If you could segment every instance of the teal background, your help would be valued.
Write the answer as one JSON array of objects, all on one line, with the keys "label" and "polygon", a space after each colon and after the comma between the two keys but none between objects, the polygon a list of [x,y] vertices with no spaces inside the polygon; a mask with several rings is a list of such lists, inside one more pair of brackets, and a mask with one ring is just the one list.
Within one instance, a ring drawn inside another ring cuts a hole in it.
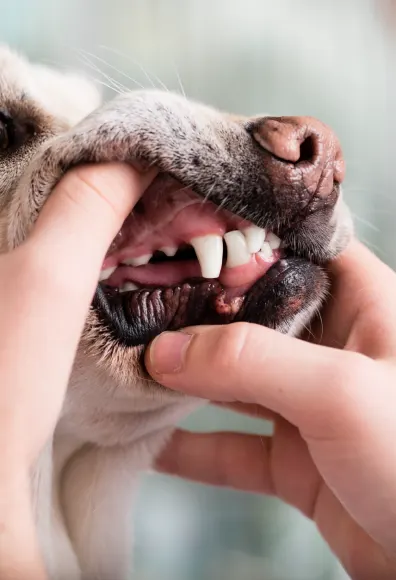
[{"label": "teal background", "polygon": [[[137,86],[165,86],[171,90],[184,90],[188,96],[236,113],[284,115],[307,114],[321,118],[335,129],[341,139],[347,163],[346,198],[352,208],[360,237],[387,262],[395,267],[394,234],[395,214],[393,140],[394,128],[392,98],[394,94],[391,71],[394,50],[391,39],[393,21],[378,9],[388,4],[364,0],[70,0],[13,0],[1,3],[0,38],[38,61],[60,67],[83,68],[103,89],[105,98],[111,97],[114,80],[131,89]],[[274,499],[200,486],[159,476],[145,478],[136,515],[136,567],[138,580],[341,580],[347,577],[330,553],[313,525],[297,512]],[[215,409],[204,409],[186,422],[190,428],[201,430],[232,429],[268,432],[270,426]]]}]

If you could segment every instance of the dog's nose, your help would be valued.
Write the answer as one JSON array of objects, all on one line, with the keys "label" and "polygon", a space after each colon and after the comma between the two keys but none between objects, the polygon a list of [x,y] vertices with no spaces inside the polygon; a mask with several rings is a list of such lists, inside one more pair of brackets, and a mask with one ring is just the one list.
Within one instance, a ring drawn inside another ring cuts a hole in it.
[{"label": "dog's nose", "polygon": [[345,171],[345,165],[340,145],[336,136],[330,128],[320,121],[310,117],[264,117],[253,121],[247,126],[248,131],[265,152],[270,153],[264,158],[266,173],[276,193],[278,191],[280,195],[292,196],[296,202],[296,195],[305,206],[307,203],[321,206],[335,201],[338,193],[338,188],[334,186],[343,182]]}]

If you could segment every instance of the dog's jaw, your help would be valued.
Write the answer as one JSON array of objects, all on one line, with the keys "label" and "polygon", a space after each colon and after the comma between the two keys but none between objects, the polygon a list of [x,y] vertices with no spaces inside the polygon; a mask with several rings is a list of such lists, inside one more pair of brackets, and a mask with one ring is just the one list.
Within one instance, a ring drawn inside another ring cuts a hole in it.
[{"label": "dog's jaw", "polygon": [[[176,423],[200,403],[170,392],[153,383],[142,371],[139,358],[141,349],[129,349],[115,341],[95,310],[91,310],[74,367],[67,396],[53,444],[48,446],[37,466],[34,490],[38,502],[39,526],[52,577],[61,580],[88,578],[123,580],[129,572],[131,538],[125,527],[131,518],[124,506],[131,505],[131,493],[140,472],[149,468]],[[1,52],[0,99],[18,115],[18,107],[24,107],[37,121],[37,134],[13,156],[0,158],[0,242],[3,252],[23,242],[54,185],[68,168],[81,162],[117,160],[155,164],[181,181],[185,180],[204,196],[213,183],[212,198],[221,205],[237,182],[240,193],[253,188],[248,176],[257,174],[260,156],[245,128],[246,120],[226,115],[176,96],[152,91],[121,96],[116,102],[96,111],[75,128],[74,123],[98,105],[94,90],[80,108],[80,83],[65,81],[72,94],[64,106],[64,79],[62,75],[33,67],[8,51]],[[312,223],[305,222],[310,239],[316,235],[323,260],[333,256],[344,247],[350,234],[349,215],[340,197],[335,207],[327,210],[328,215],[311,214]],[[324,284],[299,312],[276,321],[273,326],[283,332],[298,333],[321,303],[325,289]],[[257,201],[240,198],[233,209],[241,212],[247,201],[254,206],[253,216],[259,220],[261,208]],[[198,145],[204,168],[194,171]],[[48,488],[53,485],[54,513],[48,503]],[[107,520],[111,520],[111,535],[107,534]],[[214,159],[219,173],[214,181]]]}]

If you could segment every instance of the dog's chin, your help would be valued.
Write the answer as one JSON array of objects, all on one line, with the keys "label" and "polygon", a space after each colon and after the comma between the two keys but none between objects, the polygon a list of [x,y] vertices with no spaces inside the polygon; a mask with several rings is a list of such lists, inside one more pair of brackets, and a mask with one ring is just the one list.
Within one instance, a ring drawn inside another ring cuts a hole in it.
[{"label": "dog's chin", "polygon": [[109,249],[103,268],[103,280],[99,283],[93,303],[98,317],[114,341],[124,347],[144,347],[161,332],[195,325],[222,324],[245,321],[288,332],[300,313],[309,312],[326,290],[327,278],[319,265],[291,251],[274,233],[258,228],[252,223],[202,198],[167,175],[160,174],[127,219]]}]

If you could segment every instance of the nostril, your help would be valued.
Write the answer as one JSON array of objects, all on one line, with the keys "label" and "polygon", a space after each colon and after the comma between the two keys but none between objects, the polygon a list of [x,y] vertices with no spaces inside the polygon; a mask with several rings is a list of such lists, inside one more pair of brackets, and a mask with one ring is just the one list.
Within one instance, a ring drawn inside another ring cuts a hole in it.
[{"label": "nostril", "polygon": [[[308,187],[313,188],[316,182],[320,181],[325,173],[328,177],[329,185],[327,189],[332,189],[334,183],[341,183],[344,177],[345,167],[341,148],[337,139],[331,129],[319,121],[310,117],[262,117],[249,122],[245,126],[246,130],[261,148],[272,155],[272,161],[276,161],[277,171],[282,171],[285,179],[297,179],[297,174],[306,180],[310,178],[312,182]],[[266,156],[265,160],[267,164],[271,164],[271,159]],[[283,171],[279,165],[279,160],[284,163]],[[297,173],[293,173],[293,164]],[[322,189],[326,189],[323,185]]]},{"label": "nostril", "polygon": [[309,136],[301,143],[300,148],[300,154],[299,158],[297,162],[298,163],[305,161],[308,162],[312,162],[314,158],[315,154],[315,145],[314,140],[312,136]]},{"label": "nostril", "polygon": [[306,124],[297,125],[288,118],[273,118],[267,117],[260,121],[252,124],[247,127],[248,131],[259,145],[279,160],[285,162],[296,164],[304,161],[313,163],[317,155],[317,140],[316,136],[309,128]]}]

